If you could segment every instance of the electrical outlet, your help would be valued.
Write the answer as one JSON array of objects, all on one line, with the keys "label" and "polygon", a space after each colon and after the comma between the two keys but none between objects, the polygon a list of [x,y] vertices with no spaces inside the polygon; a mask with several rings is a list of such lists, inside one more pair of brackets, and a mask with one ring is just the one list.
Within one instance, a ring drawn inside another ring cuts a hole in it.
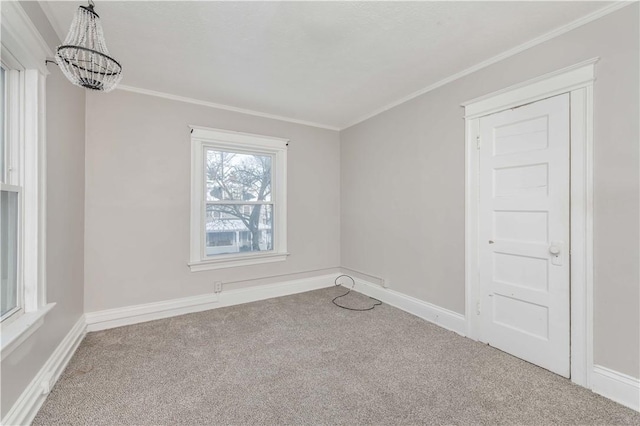
[{"label": "electrical outlet", "polygon": [[218,293],[222,292],[222,281],[215,281],[214,284],[214,293]]}]

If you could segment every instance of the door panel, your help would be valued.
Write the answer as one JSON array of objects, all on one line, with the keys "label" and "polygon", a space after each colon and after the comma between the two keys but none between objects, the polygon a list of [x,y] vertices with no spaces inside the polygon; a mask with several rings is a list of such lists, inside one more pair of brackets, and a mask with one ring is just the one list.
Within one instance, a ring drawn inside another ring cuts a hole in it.
[{"label": "door panel", "polygon": [[481,340],[507,352],[567,377],[570,373],[570,316],[568,244],[570,240],[569,229],[569,95],[565,94],[488,116],[480,118],[480,222],[479,240],[481,301]]}]

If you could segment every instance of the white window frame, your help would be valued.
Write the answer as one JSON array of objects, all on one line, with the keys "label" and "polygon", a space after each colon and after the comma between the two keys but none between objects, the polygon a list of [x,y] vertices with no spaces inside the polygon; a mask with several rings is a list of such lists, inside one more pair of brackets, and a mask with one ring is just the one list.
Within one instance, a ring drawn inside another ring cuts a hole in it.
[{"label": "white window frame", "polygon": [[2,64],[7,74],[7,136],[5,140],[7,167],[5,183],[19,189],[20,193],[19,205],[18,284],[21,297],[20,309],[0,324],[0,357],[2,361],[43,324],[45,315],[54,307],[55,303],[46,304],[46,240],[46,200],[45,83],[47,72],[45,59],[54,55],[18,2],[3,2],[0,19],[2,30],[1,52]]},{"label": "white window frame", "polygon": [[[192,272],[267,263],[287,260],[287,247],[287,152],[288,140],[280,138],[195,126],[190,126],[191,130],[191,211],[190,234],[190,260],[188,264]],[[205,153],[207,149],[221,150],[240,153],[268,155],[272,157],[272,199],[274,220],[273,227],[273,250],[266,252],[253,252],[226,254],[209,257],[205,255],[206,236],[204,232],[206,203],[205,199],[204,168]]]},{"label": "white window frame", "polygon": [[17,228],[17,273],[16,306],[3,317],[0,317],[0,326],[5,327],[18,318],[24,313],[24,283],[22,269],[23,222],[22,218],[23,202],[23,190],[22,185],[24,180],[21,175],[21,153],[22,149],[21,136],[21,124],[23,120],[22,107],[24,103],[23,89],[24,83],[24,71],[21,66],[3,55],[2,66],[5,72],[3,113],[4,125],[4,172],[0,179],[0,190],[16,193],[18,197]]}]

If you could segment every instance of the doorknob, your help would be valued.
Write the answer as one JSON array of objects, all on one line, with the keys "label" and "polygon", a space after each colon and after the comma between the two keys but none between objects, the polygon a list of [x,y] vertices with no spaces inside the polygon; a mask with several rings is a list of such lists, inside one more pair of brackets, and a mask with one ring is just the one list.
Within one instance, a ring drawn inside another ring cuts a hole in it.
[{"label": "doorknob", "polygon": [[561,266],[563,262],[562,256],[562,252],[563,242],[559,241],[553,241],[549,247],[549,252],[552,256],[551,258],[551,262],[552,264],[557,266]]}]

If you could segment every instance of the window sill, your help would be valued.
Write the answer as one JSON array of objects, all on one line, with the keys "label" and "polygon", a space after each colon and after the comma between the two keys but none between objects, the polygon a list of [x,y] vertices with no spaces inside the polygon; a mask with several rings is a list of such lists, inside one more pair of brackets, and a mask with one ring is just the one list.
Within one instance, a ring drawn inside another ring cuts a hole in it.
[{"label": "window sill", "polygon": [[238,257],[219,259],[198,261],[189,263],[189,265],[191,272],[195,272],[243,266],[268,263],[287,260],[286,259],[289,253],[269,253],[271,254],[240,256]]},{"label": "window sill", "polygon": [[9,324],[1,327],[0,338],[0,359],[3,360],[18,347],[44,323],[44,317],[55,305],[55,303],[50,303],[36,311],[25,313]]}]

